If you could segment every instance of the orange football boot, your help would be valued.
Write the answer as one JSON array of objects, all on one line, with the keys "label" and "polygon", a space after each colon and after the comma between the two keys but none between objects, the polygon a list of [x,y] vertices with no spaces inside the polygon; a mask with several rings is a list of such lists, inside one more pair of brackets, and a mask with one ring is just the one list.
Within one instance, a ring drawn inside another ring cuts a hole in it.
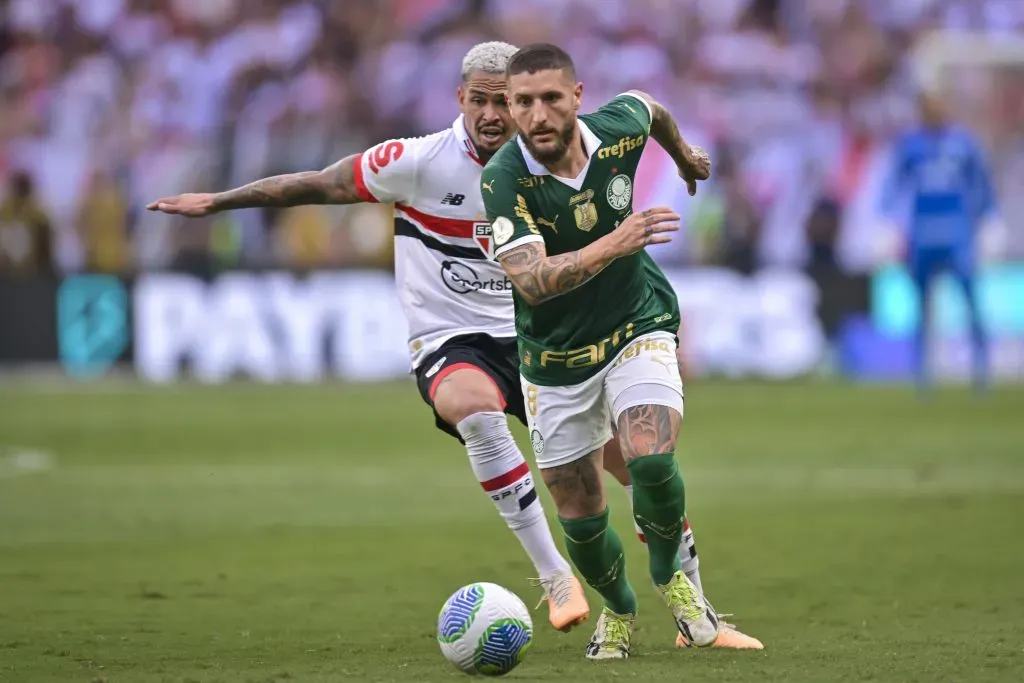
[{"label": "orange football boot", "polygon": [[546,598],[549,608],[549,621],[555,629],[566,633],[590,617],[590,609],[584,591],[580,582],[572,572],[562,572],[535,581],[545,590],[540,605]]}]

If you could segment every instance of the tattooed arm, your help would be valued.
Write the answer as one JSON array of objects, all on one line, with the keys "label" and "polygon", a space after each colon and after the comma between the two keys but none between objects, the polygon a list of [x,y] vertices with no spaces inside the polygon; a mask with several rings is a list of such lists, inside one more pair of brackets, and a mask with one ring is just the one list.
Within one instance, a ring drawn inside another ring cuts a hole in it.
[{"label": "tattooed arm", "polygon": [[616,259],[636,252],[651,244],[668,242],[671,238],[666,233],[678,230],[679,216],[670,209],[659,207],[632,214],[623,221],[617,229],[579,250],[549,257],[542,241],[531,241],[499,255],[498,259],[518,292],[529,305],[535,306],[574,289],[589,281]]},{"label": "tattooed arm", "polygon": [[322,170],[281,175],[265,178],[238,188],[219,193],[190,193],[159,199],[146,206],[148,210],[195,217],[228,210],[257,207],[285,207],[314,204],[351,204],[363,201],[357,191],[355,179],[355,166],[360,155],[351,155]]},{"label": "tattooed arm", "polygon": [[314,204],[350,204],[362,201],[356,192],[355,177],[355,164],[359,155],[351,155],[322,170],[274,176],[256,181],[242,187],[213,195],[215,211],[254,207],[285,207]]},{"label": "tattooed arm", "polygon": [[530,305],[535,306],[578,287],[594,277],[617,257],[606,240],[601,239],[579,250],[554,256],[548,258],[543,242],[530,242],[507,252],[499,257],[500,262],[518,292]]},{"label": "tattooed arm", "polygon": [[681,177],[686,181],[691,195],[696,194],[696,180],[705,180],[710,176],[711,164],[707,154],[698,147],[690,146],[683,137],[671,113],[649,94],[638,90],[632,90],[628,92],[646,102],[651,113],[650,137],[662,147],[671,157],[679,170]]}]

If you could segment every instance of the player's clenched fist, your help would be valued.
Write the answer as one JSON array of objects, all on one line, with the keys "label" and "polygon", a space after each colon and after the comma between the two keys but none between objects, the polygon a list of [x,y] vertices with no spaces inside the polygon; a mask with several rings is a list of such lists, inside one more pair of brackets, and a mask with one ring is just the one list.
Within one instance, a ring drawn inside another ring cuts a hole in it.
[{"label": "player's clenched fist", "polygon": [[699,146],[691,146],[686,154],[684,162],[679,167],[679,174],[686,184],[690,196],[695,196],[697,189],[697,181],[704,181],[710,177],[711,169],[711,160],[707,152]]},{"label": "player's clenched fist", "polygon": [[655,207],[630,215],[608,236],[612,243],[616,256],[625,256],[636,252],[651,244],[668,243],[672,237],[667,233],[679,231],[679,215],[665,207]]},{"label": "player's clenched fist", "polygon": [[192,217],[201,217],[215,212],[214,199],[215,195],[210,193],[188,193],[159,199],[146,206],[147,210]]}]

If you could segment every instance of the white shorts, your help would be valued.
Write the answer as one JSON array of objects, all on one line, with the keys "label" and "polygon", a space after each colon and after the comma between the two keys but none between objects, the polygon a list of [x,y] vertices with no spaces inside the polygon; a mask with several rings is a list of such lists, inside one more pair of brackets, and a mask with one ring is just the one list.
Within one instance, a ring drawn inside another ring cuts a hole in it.
[{"label": "white shorts", "polygon": [[664,332],[654,332],[634,339],[602,370],[582,383],[569,386],[543,386],[532,384],[521,376],[529,431],[537,466],[541,469],[556,467],[573,462],[604,445],[612,438],[612,426],[626,409],[639,405],[663,405],[674,409],[683,415],[683,387],[678,368],[674,335]]}]

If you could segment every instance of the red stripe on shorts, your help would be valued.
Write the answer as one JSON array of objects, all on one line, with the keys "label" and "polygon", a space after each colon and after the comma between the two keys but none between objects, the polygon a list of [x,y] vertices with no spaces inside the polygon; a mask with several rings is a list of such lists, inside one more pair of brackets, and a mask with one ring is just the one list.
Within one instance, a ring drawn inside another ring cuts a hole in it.
[{"label": "red stripe on shorts", "polygon": [[486,377],[492,384],[497,392],[501,401],[503,411],[507,405],[507,401],[500,388],[492,377],[479,367],[470,363],[464,362],[459,362],[443,368],[432,381],[428,393],[431,401],[434,401],[437,389],[441,381],[453,373],[458,370],[472,370],[480,373]]}]

